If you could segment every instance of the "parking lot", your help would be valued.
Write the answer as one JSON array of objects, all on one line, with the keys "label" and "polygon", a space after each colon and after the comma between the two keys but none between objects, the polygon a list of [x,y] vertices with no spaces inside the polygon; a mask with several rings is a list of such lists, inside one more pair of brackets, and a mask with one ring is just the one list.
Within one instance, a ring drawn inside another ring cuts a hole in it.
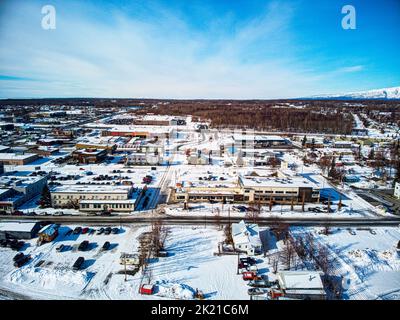
[{"label": "parking lot", "polygon": [[[87,292],[98,291],[108,282],[113,274],[119,272],[124,269],[119,262],[121,252],[134,253],[136,249],[136,242],[131,238],[136,236],[135,229],[127,227],[113,227],[101,226],[97,227],[75,226],[65,226],[61,225],[58,230],[58,235],[54,241],[40,245],[37,244],[37,238],[26,241],[20,251],[12,250],[10,246],[0,247],[2,268],[0,270],[2,277],[0,286],[4,289],[10,288],[15,291],[23,292],[27,289],[32,290],[37,298],[57,298],[58,295],[68,298],[76,297]],[[20,266],[16,266],[14,259],[17,254],[28,258]],[[127,266],[128,271],[131,266]]]}]

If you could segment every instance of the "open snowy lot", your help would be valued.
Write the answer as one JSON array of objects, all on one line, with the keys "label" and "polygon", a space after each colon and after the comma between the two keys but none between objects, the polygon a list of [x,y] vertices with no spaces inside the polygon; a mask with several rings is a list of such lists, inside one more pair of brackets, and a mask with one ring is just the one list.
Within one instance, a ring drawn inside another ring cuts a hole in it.
[{"label": "open snowy lot", "polygon": [[395,249],[400,238],[400,232],[399,228],[393,227],[377,227],[375,228],[354,228],[350,229],[342,228],[332,228],[329,235],[325,235],[319,232],[322,228],[292,228],[292,231],[295,236],[303,235],[309,232],[313,235],[318,245],[326,246],[329,251],[329,257],[333,270],[333,274],[343,278],[343,299],[360,300],[389,299],[400,299],[400,253]]},{"label": "open snowy lot", "polygon": [[[23,254],[30,254],[32,258],[29,263],[19,269],[14,267],[12,259],[16,252],[6,248],[0,248],[0,290],[6,297],[30,299],[161,299],[190,299],[196,289],[202,290],[207,299],[248,299],[246,284],[236,272],[237,256],[213,256],[217,249],[217,243],[222,240],[223,232],[213,227],[170,227],[166,245],[168,257],[152,259],[148,267],[152,276],[151,282],[156,284],[156,293],[152,296],[141,296],[138,291],[142,278],[141,270],[133,275],[129,272],[125,282],[124,267],[118,263],[121,252],[133,253],[137,252],[139,243],[138,238],[143,232],[149,231],[149,227],[131,227],[123,226],[118,235],[96,235],[82,234],[65,236],[66,232],[75,226],[61,226],[60,233],[56,240],[38,247],[35,239],[28,241]],[[72,271],[72,265],[80,255],[86,259],[81,271]],[[90,242],[88,251],[78,251],[77,247],[84,239]],[[109,250],[102,252],[101,247],[106,240],[112,244]],[[55,250],[61,243],[66,247],[62,253]]]}]

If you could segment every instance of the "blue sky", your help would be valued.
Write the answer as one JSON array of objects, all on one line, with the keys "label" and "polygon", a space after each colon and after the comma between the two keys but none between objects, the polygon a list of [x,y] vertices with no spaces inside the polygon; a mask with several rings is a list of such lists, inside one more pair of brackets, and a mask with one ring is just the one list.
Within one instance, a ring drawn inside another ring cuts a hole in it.
[{"label": "blue sky", "polygon": [[[160,98],[204,98],[263,99],[301,97],[319,94],[340,93],[400,85],[400,35],[400,0],[293,0],[289,1],[225,0],[101,1],[38,1],[2,0],[0,6],[0,98],[61,97],[137,97]],[[341,28],[342,6],[352,4],[356,8],[357,30],[345,30]],[[41,7],[48,3],[56,8],[56,30],[41,29]]]}]

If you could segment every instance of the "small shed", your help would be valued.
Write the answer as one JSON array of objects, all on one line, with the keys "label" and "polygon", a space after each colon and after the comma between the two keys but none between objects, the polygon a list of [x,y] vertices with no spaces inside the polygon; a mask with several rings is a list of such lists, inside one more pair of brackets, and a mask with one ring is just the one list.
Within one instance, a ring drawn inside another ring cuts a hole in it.
[{"label": "small shed", "polygon": [[301,299],[322,300],[326,299],[326,293],[322,281],[321,277],[321,273],[317,271],[282,271],[278,273],[278,279],[280,287],[283,291],[285,297],[292,298]]},{"label": "small shed", "polygon": [[58,235],[58,231],[59,225],[55,224],[49,224],[41,229],[39,232],[39,241],[42,242],[50,242],[54,240]]},{"label": "small shed", "polygon": [[154,293],[154,286],[151,284],[145,284],[140,287],[140,294],[151,295]]},{"label": "small shed", "polygon": [[123,265],[139,265],[140,263],[139,255],[137,254],[135,254],[121,253],[120,260],[120,264]]}]

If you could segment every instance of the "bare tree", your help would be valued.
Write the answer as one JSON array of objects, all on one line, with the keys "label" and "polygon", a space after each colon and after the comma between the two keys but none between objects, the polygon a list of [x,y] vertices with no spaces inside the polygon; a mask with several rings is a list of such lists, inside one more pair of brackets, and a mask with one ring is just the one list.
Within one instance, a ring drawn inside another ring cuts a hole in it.
[{"label": "bare tree", "polygon": [[279,253],[275,254],[271,257],[271,262],[270,262],[271,264],[273,273],[276,274],[278,270],[279,263],[280,257]]},{"label": "bare tree", "polygon": [[287,270],[290,270],[291,266],[292,267],[295,255],[296,254],[295,249],[291,242],[292,241],[286,241],[286,243],[283,249],[282,254],[283,260]]}]

